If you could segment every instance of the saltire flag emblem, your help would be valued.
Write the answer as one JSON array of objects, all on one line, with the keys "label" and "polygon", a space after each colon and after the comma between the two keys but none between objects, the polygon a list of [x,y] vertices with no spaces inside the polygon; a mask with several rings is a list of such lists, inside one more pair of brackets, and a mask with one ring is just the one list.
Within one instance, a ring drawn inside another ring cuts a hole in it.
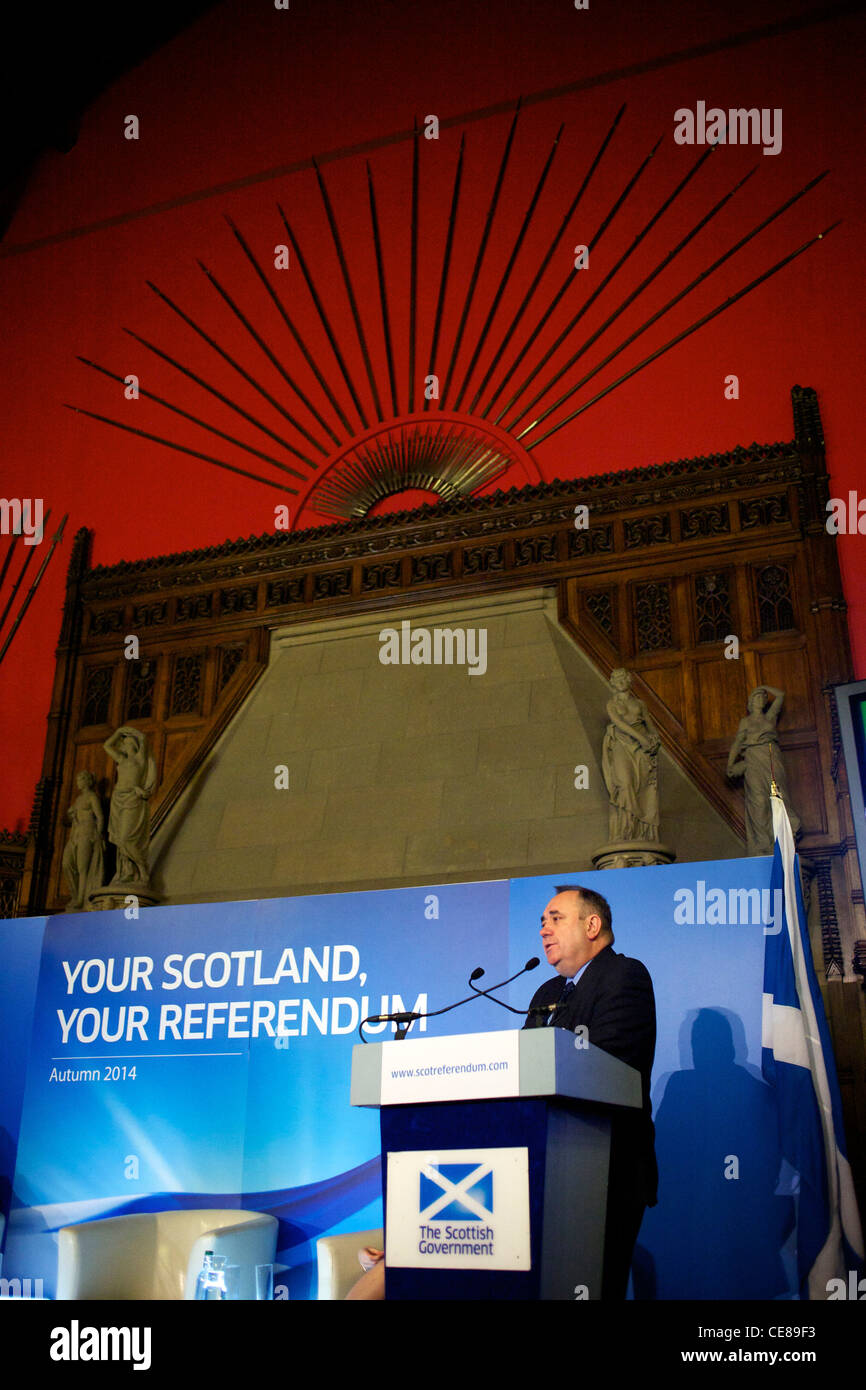
[{"label": "saltire flag emblem", "polygon": [[812,959],[793,836],[783,801],[775,794],[771,796],[775,844],[771,888],[781,890],[784,913],[782,929],[765,935],[762,1036],[762,1070],[765,1080],[776,1089],[780,1142],[784,1157],[799,1175],[797,1246],[799,1293],[800,1299],[827,1299],[829,1279],[846,1279],[849,1272],[863,1267],[863,1239],[850,1166],[846,1154],[840,1094],[827,1022]]},{"label": "saltire flag emblem", "polygon": [[493,1216],[493,1175],[491,1162],[479,1163],[457,1163],[425,1164],[419,1174],[419,1216],[424,1220],[490,1221]]}]

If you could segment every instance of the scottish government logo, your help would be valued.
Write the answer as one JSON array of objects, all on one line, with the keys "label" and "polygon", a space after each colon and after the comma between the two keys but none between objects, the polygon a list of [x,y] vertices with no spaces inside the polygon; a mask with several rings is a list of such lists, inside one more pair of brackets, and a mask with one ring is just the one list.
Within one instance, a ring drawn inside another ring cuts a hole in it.
[{"label": "scottish government logo", "polygon": [[388,1155],[388,1197],[386,1262],[392,1267],[517,1270],[530,1269],[528,1170],[528,1149],[524,1148],[401,1152]]},{"label": "scottish government logo", "polygon": [[493,1217],[493,1172],[491,1163],[479,1164],[430,1164],[420,1173],[419,1192],[420,1216],[422,1220],[454,1220],[485,1221]]}]

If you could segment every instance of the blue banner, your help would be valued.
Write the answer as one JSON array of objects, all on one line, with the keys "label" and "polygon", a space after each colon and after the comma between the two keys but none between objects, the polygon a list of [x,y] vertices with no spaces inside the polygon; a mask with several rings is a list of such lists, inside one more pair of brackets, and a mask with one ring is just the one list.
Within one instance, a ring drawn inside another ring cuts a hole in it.
[{"label": "blue banner", "polygon": [[[467,995],[469,972],[482,964],[485,988],[540,954],[539,917],[557,885],[548,877],[149,910],[131,922],[120,912],[54,917],[45,928],[32,1030],[22,1020],[18,1047],[28,1066],[3,1275],[42,1279],[47,1295],[55,1290],[58,1228],[112,1214],[180,1207],[239,1207],[270,1212],[280,1221],[277,1284],[296,1298],[316,1297],[315,1242],[320,1235],[382,1224],[378,1114],[349,1106],[351,1052],[364,1016],[402,1010],[432,1011]],[[776,1191],[780,1168],[772,1094],[760,1077],[763,938],[776,929],[768,858],[577,874],[576,881],[603,892],[612,905],[616,950],[643,960],[653,978],[659,1022],[653,1097],[661,1174],[659,1206],[647,1213],[637,1250],[634,1292],[638,1298],[791,1296],[786,1243],[792,1224],[792,1198]],[[483,999],[412,1027],[435,1036],[521,1025],[520,1019]],[[522,1008],[550,970],[544,963],[502,996]],[[364,1031],[371,1042],[394,1034],[391,1024],[372,1024]]]}]

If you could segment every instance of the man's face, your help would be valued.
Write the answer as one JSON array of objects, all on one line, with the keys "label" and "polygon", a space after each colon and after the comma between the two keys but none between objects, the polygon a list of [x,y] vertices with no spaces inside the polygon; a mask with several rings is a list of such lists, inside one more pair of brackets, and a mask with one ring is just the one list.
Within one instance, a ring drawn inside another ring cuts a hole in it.
[{"label": "man's face", "polygon": [[570,977],[593,956],[601,922],[597,914],[584,915],[586,907],[579,895],[573,891],[555,895],[548,904],[541,918],[541,935],[548,964],[564,977]]}]

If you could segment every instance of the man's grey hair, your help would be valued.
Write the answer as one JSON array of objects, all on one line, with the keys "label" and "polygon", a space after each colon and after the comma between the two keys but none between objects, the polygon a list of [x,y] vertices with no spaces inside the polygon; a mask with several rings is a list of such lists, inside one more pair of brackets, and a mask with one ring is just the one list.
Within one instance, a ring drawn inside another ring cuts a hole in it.
[{"label": "man's grey hair", "polygon": [[587,915],[595,913],[601,917],[603,934],[613,941],[614,937],[612,926],[612,913],[608,901],[599,893],[594,890],[575,884],[556,885],[556,893],[573,892],[577,893],[587,909]]}]

